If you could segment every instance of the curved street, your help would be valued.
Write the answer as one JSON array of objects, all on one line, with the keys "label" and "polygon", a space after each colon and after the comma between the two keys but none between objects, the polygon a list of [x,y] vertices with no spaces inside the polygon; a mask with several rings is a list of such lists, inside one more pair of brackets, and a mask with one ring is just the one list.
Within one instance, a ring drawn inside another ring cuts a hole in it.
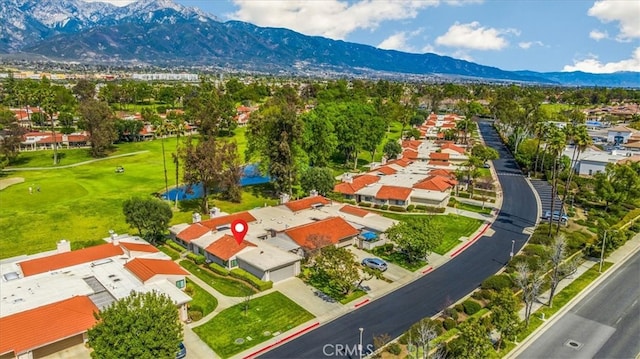
[{"label": "curved street", "polygon": [[491,228],[496,232],[491,236],[484,236],[460,254],[429,274],[399,289],[356,310],[323,325],[305,335],[284,344],[262,355],[265,358],[311,358],[334,357],[357,357],[357,348],[360,333],[359,328],[363,328],[362,340],[365,350],[372,347],[374,335],[387,334],[393,338],[400,335],[421,318],[432,316],[477,288],[483,280],[499,271],[508,262],[513,240],[516,253],[523,247],[529,237],[524,230],[535,225],[538,215],[537,201],[532,190],[507,149],[490,123],[480,122],[479,127],[487,145],[498,150],[501,158],[493,162],[502,187],[504,201],[501,210]]}]

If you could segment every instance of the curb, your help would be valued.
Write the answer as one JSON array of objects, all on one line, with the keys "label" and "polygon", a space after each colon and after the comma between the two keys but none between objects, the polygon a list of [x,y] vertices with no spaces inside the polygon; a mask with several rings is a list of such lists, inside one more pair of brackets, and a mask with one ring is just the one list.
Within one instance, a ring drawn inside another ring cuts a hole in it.
[{"label": "curb", "polygon": [[321,323],[317,322],[307,327],[306,327],[299,331],[289,335],[283,338],[252,353],[241,358],[246,359],[252,358],[268,350],[289,340],[310,330],[320,325]]},{"label": "curb", "polygon": [[595,289],[599,285],[615,273],[618,268],[627,261],[640,250],[640,245],[636,245],[636,247],[630,250],[623,258],[616,262],[606,271],[593,281],[550,318],[549,318],[523,341],[503,357],[507,359],[516,358],[525,350],[564,315],[572,309],[579,301],[583,299]]},{"label": "curb", "polygon": [[486,231],[491,225],[493,223],[486,223],[481,231],[472,239],[468,241],[465,244],[450,255],[450,258],[453,258],[459,254],[474,243],[482,236],[483,236]]},{"label": "curb", "polygon": [[370,300],[371,299],[366,299],[354,305],[354,308],[357,308],[363,305],[368,303]]}]

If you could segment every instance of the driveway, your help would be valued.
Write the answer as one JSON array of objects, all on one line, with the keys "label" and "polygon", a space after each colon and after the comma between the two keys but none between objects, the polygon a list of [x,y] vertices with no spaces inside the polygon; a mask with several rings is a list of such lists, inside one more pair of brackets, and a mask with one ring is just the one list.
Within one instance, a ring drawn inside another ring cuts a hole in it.
[{"label": "driveway", "polygon": [[[401,267],[393,263],[387,262],[387,269],[384,273],[385,277],[395,282],[400,280],[408,276],[414,275],[408,270]],[[357,256],[357,261],[360,262],[365,258],[375,257],[374,255],[363,250],[353,247],[349,247],[348,249]],[[382,283],[386,282],[380,281]]]},{"label": "driveway", "polygon": [[319,318],[333,312],[341,309],[343,305],[330,299],[326,296],[321,296],[318,291],[314,288],[305,284],[301,279],[293,277],[277,283],[273,285],[274,290],[277,290],[314,315]]}]

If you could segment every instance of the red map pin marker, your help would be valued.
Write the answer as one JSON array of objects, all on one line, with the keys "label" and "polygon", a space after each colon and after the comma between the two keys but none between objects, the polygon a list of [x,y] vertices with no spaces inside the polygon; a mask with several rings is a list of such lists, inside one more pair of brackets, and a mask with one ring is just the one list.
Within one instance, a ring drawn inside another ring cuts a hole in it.
[{"label": "red map pin marker", "polygon": [[231,226],[231,230],[239,246],[243,241],[245,236],[248,230],[248,226],[247,222],[241,219],[236,219],[238,220],[233,221]]}]

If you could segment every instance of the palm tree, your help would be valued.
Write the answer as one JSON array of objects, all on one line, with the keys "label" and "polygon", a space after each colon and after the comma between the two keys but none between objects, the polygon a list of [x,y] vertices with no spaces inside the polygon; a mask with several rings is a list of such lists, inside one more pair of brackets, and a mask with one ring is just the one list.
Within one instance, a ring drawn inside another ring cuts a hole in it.
[{"label": "palm tree", "polygon": [[552,232],[553,215],[557,190],[558,163],[566,146],[566,138],[564,132],[556,127],[554,127],[551,132],[547,147],[547,150],[553,158],[552,179],[551,204],[551,214],[549,217],[549,230],[548,235],[551,236]]},{"label": "palm tree", "polygon": [[163,165],[165,185],[165,195],[168,191],[168,182],[166,162],[165,148],[164,144],[164,140],[166,136],[169,132],[169,127],[167,123],[163,120],[155,113],[151,118],[155,128],[155,135],[160,137],[161,141],[162,154],[163,160]]},{"label": "palm tree", "polygon": [[[570,188],[571,183],[575,174],[574,166],[577,164],[580,156],[592,143],[592,139],[588,133],[585,126],[578,126],[573,128],[572,135],[572,139],[574,147],[571,160],[570,170],[566,181],[565,188],[561,201],[561,209],[563,209],[567,199]],[[559,232],[559,225],[556,231],[556,237]]]},{"label": "palm tree", "polygon": [[550,130],[550,124],[546,122],[540,122],[536,123],[534,131],[535,136],[537,140],[537,146],[535,154],[534,171],[534,176],[537,175],[540,150],[542,142],[547,136]]},{"label": "palm tree", "polygon": [[176,190],[175,201],[174,207],[177,208],[178,200],[179,174],[180,148],[180,137],[185,133],[186,127],[186,123],[181,115],[175,115],[173,112],[168,115],[168,119],[172,121],[171,124],[171,128],[172,132],[176,134],[176,151],[172,155],[173,161],[175,165],[175,186]]}]

